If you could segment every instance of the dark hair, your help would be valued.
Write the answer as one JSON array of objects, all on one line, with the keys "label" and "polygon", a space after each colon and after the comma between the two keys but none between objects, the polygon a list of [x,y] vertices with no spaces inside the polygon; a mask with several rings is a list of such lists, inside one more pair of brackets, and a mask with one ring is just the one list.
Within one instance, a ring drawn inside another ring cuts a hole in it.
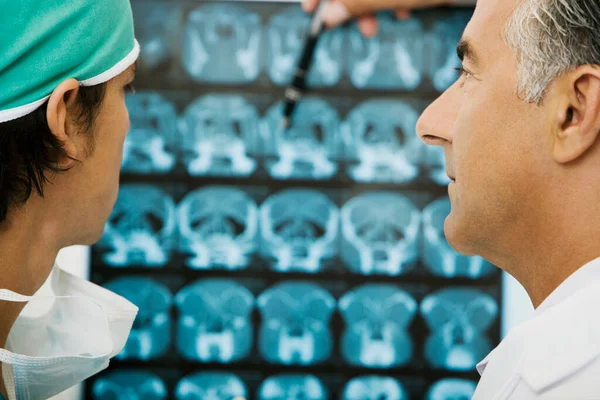
[{"label": "dark hair", "polygon": [[[44,185],[50,181],[45,173],[50,172],[55,174],[66,171],[57,165],[57,158],[66,156],[62,142],[50,131],[47,120],[47,102],[33,112],[20,118],[0,124],[0,223],[4,222],[11,207],[24,204],[31,196],[34,189],[40,196],[44,197]],[[91,131],[103,101],[106,90],[106,83],[94,86],[79,88],[77,97],[79,109],[75,121],[86,134]]]}]

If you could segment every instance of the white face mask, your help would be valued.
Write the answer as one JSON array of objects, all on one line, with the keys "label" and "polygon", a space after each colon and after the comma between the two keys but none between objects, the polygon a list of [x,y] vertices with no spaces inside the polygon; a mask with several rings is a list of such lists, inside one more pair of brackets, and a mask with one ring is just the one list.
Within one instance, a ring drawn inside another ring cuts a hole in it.
[{"label": "white face mask", "polygon": [[23,296],[5,289],[0,289],[0,301],[21,302],[28,302],[11,329],[6,345],[6,349],[0,349],[0,362],[3,363],[2,372],[8,395],[8,400],[36,400],[47,399],[79,383],[106,368],[110,359],[120,352],[125,344],[138,310],[136,306],[124,298],[90,282],[70,274],[55,266],[48,282],[53,294],[47,296],[40,291],[33,296]]}]

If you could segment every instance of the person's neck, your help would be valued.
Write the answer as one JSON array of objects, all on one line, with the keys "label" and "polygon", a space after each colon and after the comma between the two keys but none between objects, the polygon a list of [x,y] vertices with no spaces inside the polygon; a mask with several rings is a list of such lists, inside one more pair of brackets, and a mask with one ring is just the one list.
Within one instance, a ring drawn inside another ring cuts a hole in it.
[{"label": "person's neck", "polygon": [[600,256],[600,250],[597,239],[600,234],[600,209],[592,207],[588,208],[582,207],[578,209],[589,211],[588,213],[574,211],[568,214],[563,212],[562,219],[557,221],[556,216],[544,220],[536,226],[530,225],[530,229],[520,237],[513,234],[511,244],[504,253],[504,257],[497,257],[498,262],[492,261],[519,281],[528,294],[535,309],[557,288],[571,275],[586,264]]},{"label": "person's neck", "polygon": [[[57,243],[58,236],[56,231],[44,216],[37,212],[39,208],[24,206],[23,208],[9,212],[8,219],[0,224],[0,289],[7,289],[22,295],[32,295],[41,287],[51,271],[60,247]],[[11,328],[25,304],[4,301],[0,301],[0,348],[5,348],[7,339]],[[8,398],[1,370],[2,365],[0,362],[0,394]]]},{"label": "person's neck", "polygon": [[[33,295],[45,281],[51,271],[60,248],[56,231],[42,213],[36,212],[38,209],[28,206],[10,213],[6,221],[0,223],[0,289],[7,289],[23,295]],[[5,348],[6,340],[13,324],[25,304],[4,301],[0,301],[0,348]]]}]

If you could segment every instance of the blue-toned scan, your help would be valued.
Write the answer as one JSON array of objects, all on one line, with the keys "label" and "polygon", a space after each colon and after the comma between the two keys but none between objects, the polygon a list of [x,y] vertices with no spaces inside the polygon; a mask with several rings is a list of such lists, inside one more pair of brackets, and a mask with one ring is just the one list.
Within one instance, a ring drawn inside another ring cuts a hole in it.
[{"label": "blue-toned scan", "polygon": [[444,186],[448,185],[451,181],[446,172],[446,164],[444,151],[442,147],[436,146],[426,146],[423,150],[423,155],[422,164],[427,169],[427,173],[430,179],[439,185]]},{"label": "blue-toned scan", "polygon": [[336,110],[323,100],[316,98],[306,98],[299,103],[293,118],[293,125],[287,129],[282,128],[283,107],[282,103],[278,103],[269,110],[262,124],[262,129],[265,140],[264,154],[277,159],[267,161],[266,166],[270,176],[277,179],[308,179],[317,180],[331,178],[338,170],[337,159],[340,154],[339,118]]},{"label": "blue-toned scan", "polygon": [[215,372],[202,372],[189,375],[180,380],[175,390],[175,400],[225,400],[248,399],[248,391],[243,381],[237,376],[229,373]]},{"label": "blue-toned scan", "polygon": [[254,303],[253,295],[243,286],[227,279],[205,279],[189,285],[184,288],[176,295],[175,300],[180,316],[178,324],[176,345],[179,353],[187,359],[208,362],[229,363],[245,358],[251,350],[253,340],[251,314]]},{"label": "blue-toned scan", "polygon": [[409,400],[409,395],[399,381],[391,377],[371,376],[364,376],[355,378],[348,382],[344,390],[342,400]]},{"label": "blue-toned scan", "polygon": [[427,64],[428,68],[428,73],[436,90],[443,92],[453,84],[458,77],[457,68],[462,65],[456,53],[456,48],[460,40],[464,30],[473,12],[455,11],[449,17],[437,19],[433,27],[426,40],[427,44],[426,48],[428,60]]},{"label": "blue-toned scan", "polygon": [[[266,31],[268,46],[268,75],[273,82],[278,85],[287,85],[291,84],[297,63],[300,57],[310,25],[311,17],[302,10],[300,6],[293,6],[285,9],[272,16],[267,26]],[[344,30],[337,29],[325,32],[320,36],[314,56],[315,60],[308,76],[308,85],[315,87],[330,87],[335,85],[339,82],[342,72],[342,49],[344,42]]]},{"label": "blue-toned scan", "polygon": [[242,96],[222,94],[211,94],[199,98],[188,107],[184,115],[182,146],[185,153],[185,162],[188,173],[193,176],[220,176],[243,177],[251,175],[256,170],[256,161],[248,154],[257,151],[259,116],[255,107],[247,102]]},{"label": "blue-toned scan", "polygon": [[404,102],[393,100],[371,100],[363,103],[352,110],[342,128],[343,134],[348,145],[346,151],[347,157],[352,161],[358,161],[358,165],[349,167],[348,173],[354,181],[367,183],[372,182],[384,182],[405,183],[413,180],[418,175],[423,145],[420,139],[416,134],[416,125],[419,115],[413,108]]},{"label": "blue-toned scan", "polygon": [[318,273],[322,268],[323,261],[334,256],[337,252],[339,221],[339,208],[324,194],[316,190],[290,189],[271,196],[261,205],[260,218],[260,224],[262,240],[261,252],[264,257],[274,259],[273,269],[279,272],[286,272],[295,271],[307,273]]},{"label": "blue-toned scan", "polygon": [[366,38],[356,27],[349,32],[349,54],[348,73],[353,86],[362,89],[413,90],[420,85],[422,78],[423,61],[422,56],[424,44],[424,29],[422,23],[416,19],[400,21],[387,14],[382,14],[379,19],[379,30],[377,36],[373,38]]},{"label": "blue-toned scan", "polygon": [[151,70],[156,68],[164,64],[170,60],[173,54],[172,40],[178,25],[179,10],[175,7],[173,3],[160,3],[156,2],[150,3],[143,1],[132,1],[132,8],[135,21],[136,38],[140,43],[140,55],[139,62],[142,67]]},{"label": "blue-toned scan", "polygon": [[421,313],[431,332],[425,344],[425,357],[432,367],[455,371],[468,371],[474,369],[477,363],[483,359],[492,349],[491,341],[486,336],[485,332],[495,320],[498,313],[498,305],[492,297],[479,290],[467,288],[453,288],[441,290],[428,296],[422,302],[420,308]]},{"label": "blue-toned scan", "polygon": [[328,393],[320,380],[312,375],[301,375],[283,374],[267,378],[261,385],[258,391],[258,400],[328,400]]},{"label": "blue-toned scan", "polygon": [[364,275],[370,275],[379,274],[391,276],[397,276],[411,270],[416,264],[418,257],[418,243],[420,223],[420,214],[408,198],[394,192],[371,192],[356,197],[347,202],[341,210],[342,248],[342,258],[352,272]]},{"label": "blue-toned scan", "polygon": [[175,219],[175,204],[170,196],[155,186],[139,184],[130,184],[121,186],[116,204],[106,224],[101,245],[109,249],[102,259],[107,265],[115,267],[126,267],[132,265],[140,265],[148,267],[163,267],[169,260],[171,251],[175,245],[176,224]]},{"label": "blue-toned scan", "polygon": [[366,284],[344,295],[339,302],[339,309],[346,325],[346,329],[343,335],[341,347],[343,357],[350,365],[362,367],[377,368],[386,368],[404,365],[411,361],[413,353],[413,344],[407,330],[417,310],[417,303],[408,293],[393,285],[379,284]]},{"label": "blue-toned scan", "polygon": [[423,227],[422,260],[424,265],[435,275],[446,278],[452,278],[459,277],[475,279],[481,278],[489,275],[495,271],[495,267],[484,259],[478,256],[468,257],[455,252],[450,246],[446,240],[444,232],[444,224],[446,217],[451,213],[451,202],[447,198],[436,201],[430,204],[422,212]]},{"label": "blue-toned scan", "polygon": [[471,400],[474,394],[476,387],[475,382],[462,379],[448,378],[439,381],[432,385],[428,391],[426,400]]},{"label": "blue-toned scan", "polygon": [[238,84],[252,82],[257,78],[260,72],[260,61],[261,21],[259,15],[235,4],[220,3],[204,5],[190,12],[184,27],[182,50],[182,64],[189,75],[196,81],[220,84]]},{"label": "blue-toned scan", "polygon": [[168,288],[152,279],[143,277],[123,277],[110,282],[104,287],[126,298],[139,307],[138,315],[135,320],[129,337],[123,350],[115,357],[119,359],[125,359],[150,360],[164,355],[170,347],[171,341],[171,326],[170,313],[173,297]]},{"label": "blue-toned scan", "polygon": [[159,377],[152,373],[147,371],[131,369],[132,370],[118,370],[107,373],[95,380],[92,388],[93,398],[96,400],[166,400],[168,396],[166,385]]},{"label": "blue-toned scan", "polygon": [[126,96],[126,102],[131,122],[131,128],[125,139],[123,155],[122,170],[126,172],[143,174],[160,173],[167,173],[173,169],[176,159],[173,149],[175,145],[177,132],[176,125],[177,115],[173,104],[169,102],[157,93],[144,92]]},{"label": "blue-toned scan", "polygon": [[262,318],[262,324],[260,329],[259,350],[263,358],[269,362],[287,365],[311,365],[319,363],[328,359],[332,350],[332,339],[329,322],[336,306],[336,301],[329,293],[316,284],[301,282],[289,282],[279,284],[262,293],[257,300],[257,306]]},{"label": "blue-toned scan", "polygon": [[249,257],[257,250],[258,230],[258,209],[256,203],[243,191],[237,188],[220,186],[210,186],[190,193],[182,200],[178,210],[178,223],[180,234],[180,249],[193,255],[185,262],[191,269],[202,270],[220,268],[231,270],[238,270],[246,268],[250,261]]}]

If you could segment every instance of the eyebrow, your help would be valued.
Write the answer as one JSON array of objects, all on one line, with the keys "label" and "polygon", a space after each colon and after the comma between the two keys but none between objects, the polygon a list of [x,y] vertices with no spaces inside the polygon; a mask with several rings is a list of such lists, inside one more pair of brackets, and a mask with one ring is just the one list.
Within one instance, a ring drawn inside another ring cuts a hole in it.
[{"label": "eyebrow", "polygon": [[457,47],[457,54],[462,63],[467,59],[473,64],[478,64],[478,57],[471,43],[468,38],[463,38],[460,42]]}]

